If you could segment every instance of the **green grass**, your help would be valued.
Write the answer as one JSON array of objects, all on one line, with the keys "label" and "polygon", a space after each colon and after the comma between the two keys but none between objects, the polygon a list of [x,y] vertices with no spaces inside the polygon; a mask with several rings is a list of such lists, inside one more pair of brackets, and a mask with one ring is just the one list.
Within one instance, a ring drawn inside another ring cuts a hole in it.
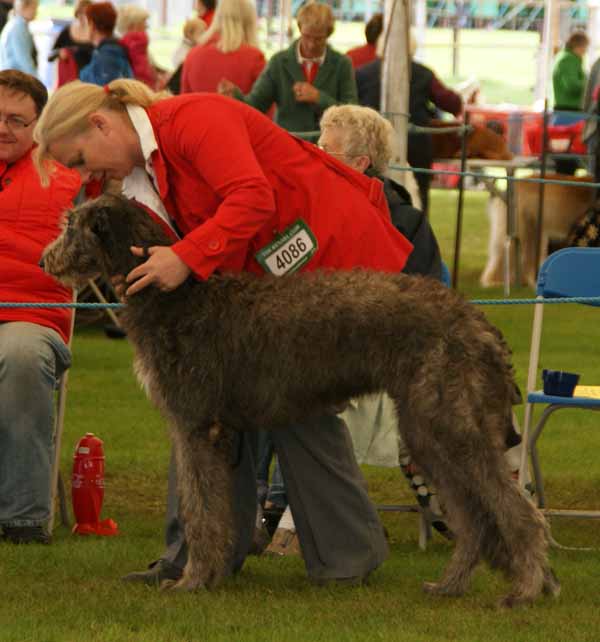
[{"label": "green grass", "polygon": [[[74,442],[88,430],[104,439],[106,456],[106,489],[103,516],[117,520],[122,534],[114,538],[79,538],[58,526],[52,547],[17,547],[0,543],[0,642],[187,642],[191,641],[266,642],[357,640],[532,642],[553,640],[598,641],[599,634],[594,623],[600,600],[598,589],[599,552],[551,551],[552,562],[564,585],[559,601],[543,599],[531,608],[502,613],[494,606],[507,587],[501,577],[482,568],[477,571],[472,589],[464,598],[447,600],[428,597],[420,591],[421,581],[437,577],[450,556],[451,545],[436,536],[425,553],[417,549],[417,518],[413,515],[383,514],[382,518],[391,536],[391,558],[374,574],[370,586],[352,589],[317,589],[308,584],[301,561],[250,558],[242,573],[214,592],[189,595],[171,595],[119,582],[121,574],[141,569],[161,551],[169,448],[164,423],[145,399],[132,374],[130,345],[125,341],[107,340],[98,327],[79,328],[75,337],[62,460],[62,472],[69,478]],[[600,507],[596,492],[600,486],[599,437],[594,414],[563,410],[550,421],[540,452],[546,473],[548,499],[556,506]],[[597,321],[594,309],[555,305],[547,311],[548,345],[541,365],[570,369],[583,373],[583,383],[600,382],[600,363],[596,357]],[[484,264],[487,229],[483,194],[468,192],[466,199],[460,286],[466,297],[501,297],[501,290],[482,291],[477,280]],[[484,310],[505,334],[513,349],[519,383],[524,386],[532,311],[531,306],[498,306]],[[373,499],[381,504],[409,500],[410,496],[399,470],[364,467]],[[451,265],[456,192],[433,192],[432,220],[447,262]],[[599,540],[597,522],[555,521],[554,536],[566,543],[595,546]],[[528,290],[515,290],[513,296],[530,296]]]}]

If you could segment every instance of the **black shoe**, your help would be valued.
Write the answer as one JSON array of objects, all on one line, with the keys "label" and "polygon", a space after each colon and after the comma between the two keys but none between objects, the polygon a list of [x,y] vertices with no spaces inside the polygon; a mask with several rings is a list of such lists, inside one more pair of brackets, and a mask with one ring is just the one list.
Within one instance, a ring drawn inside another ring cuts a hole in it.
[{"label": "black shoe", "polygon": [[37,525],[39,526],[3,526],[3,540],[16,544],[26,544],[33,543],[46,544],[46,545],[51,543],[51,536],[43,526]]},{"label": "black shoe", "polygon": [[127,335],[126,331],[121,327],[114,324],[105,324],[104,329],[105,334],[108,338],[117,339],[121,339],[126,337]]},{"label": "black shoe", "polygon": [[139,572],[133,572],[126,575],[121,578],[123,582],[135,582],[142,583],[149,586],[154,586],[158,587],[165,580],[179,580],[183,574],[183,570],[165,559],[160,559],[151,565],[147,570]]}]

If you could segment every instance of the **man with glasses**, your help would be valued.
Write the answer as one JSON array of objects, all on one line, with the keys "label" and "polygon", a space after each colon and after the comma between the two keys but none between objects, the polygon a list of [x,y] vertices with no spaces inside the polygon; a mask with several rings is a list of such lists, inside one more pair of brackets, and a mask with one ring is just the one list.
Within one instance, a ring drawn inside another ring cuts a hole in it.
[{"label": "man with glasses", "polygon": [[[0,529],[3,539],[15,543],[49,543],[50,537],[46,528],[50,512],[50,484],[53,455],[53,396],[56,380],[70,364],[70,353],[67,346],[70,329],[71,312],[64,308],[0,307]],[[44,84],[32,76],[16,70],[0,71],[0,275],[0,302],[70,302],[73,294],[42,271],[38,264],[44,247],[58,236],[64,211],[70,207],[80,188],[80,178],[76,172],[56,165],[48,188],[43,188],[31,157],[33,149],[33,128],[48,98]]]},{"label": "man with glasses", "polygon": [[239,99],[263,112],[267,112],[273,103],[277,104],[276,123],[290,132],[313,132],[318,130],[320,117],[326,108],[337,104],[358,103],[357,92],[351,60],[326,44],[334,30],[335,22],[331,8],[326,4],[315,2],[303,6],[296,15],[300,36],[290,47],[274,55],[254,85],[250,93],[244,96],[234,84],[224,79],[219,86],[219,92]]}]

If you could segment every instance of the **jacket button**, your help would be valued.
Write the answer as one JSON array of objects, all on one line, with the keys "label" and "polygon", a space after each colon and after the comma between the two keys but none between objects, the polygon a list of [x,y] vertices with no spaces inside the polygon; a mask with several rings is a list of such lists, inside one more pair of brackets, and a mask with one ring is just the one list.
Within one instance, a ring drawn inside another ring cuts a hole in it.
[{"label": "jacket button", "polygon": [[208,244],[208,248],[213,251],[215,251],[219,249],[220,247],[220,242],[217,240],[211,240]]},{"label": "jacket button", "polygon": [[4,181],[4,185],[6,186],[10,185],[12,181],[11,182],[11,178],[6,178]]}]

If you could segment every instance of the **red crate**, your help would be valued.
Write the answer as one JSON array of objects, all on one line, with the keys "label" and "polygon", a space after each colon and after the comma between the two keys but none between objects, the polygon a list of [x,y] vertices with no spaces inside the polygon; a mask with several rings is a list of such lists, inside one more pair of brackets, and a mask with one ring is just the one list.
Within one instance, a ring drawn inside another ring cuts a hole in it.
[{"label": "red crate", "polygon": [[[548,143],[548,152],[560,154],[562,153],[587,154],[587,149],[582,137],[585,121],[582,120],[569,125],[549,125],[547,129]],[[530,152],[533,156],[542,154],[543,127],[543,122],[535,122],[526,124],[525,135]]]}]

